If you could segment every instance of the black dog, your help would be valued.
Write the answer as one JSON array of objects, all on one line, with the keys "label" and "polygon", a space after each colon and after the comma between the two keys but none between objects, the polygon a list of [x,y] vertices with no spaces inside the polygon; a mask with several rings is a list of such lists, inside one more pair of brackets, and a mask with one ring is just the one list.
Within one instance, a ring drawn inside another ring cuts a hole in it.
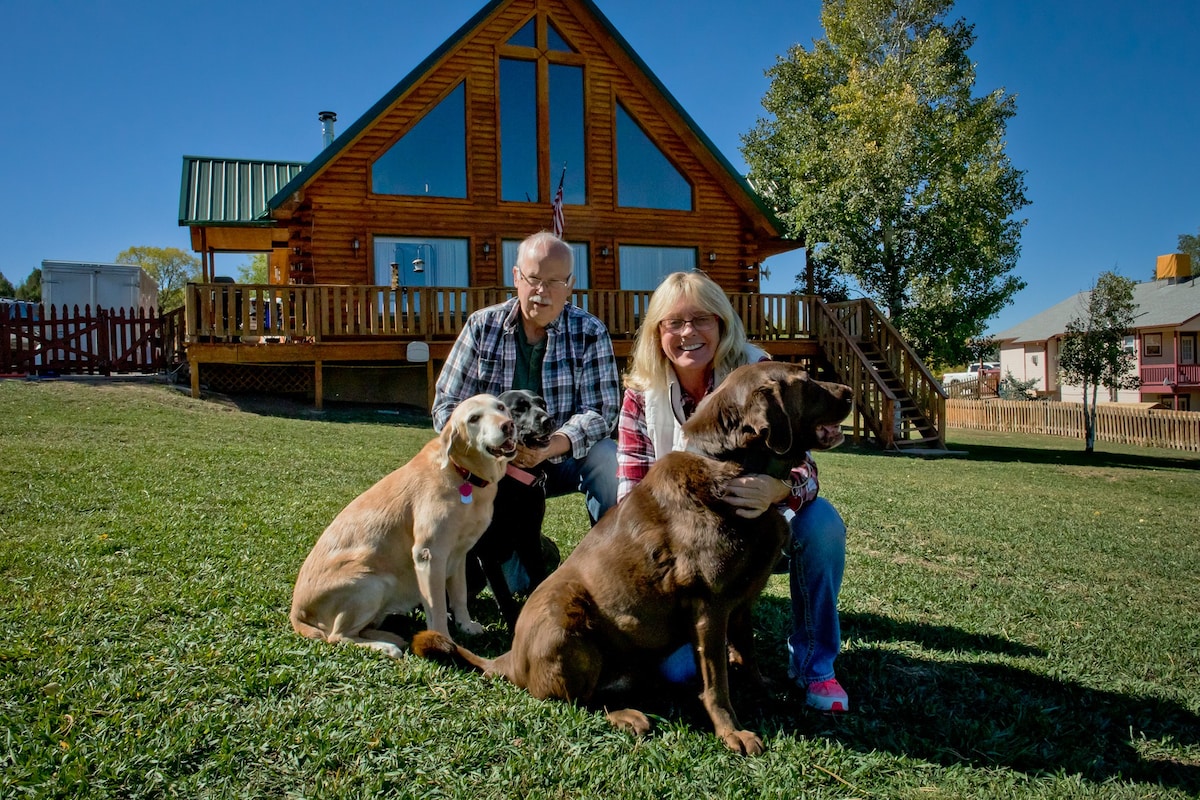
[{"label": "black dog", "polygon": [[[539,469],[528,471],[510,465],[508,473],[500,482],[490,525],[468,554],[467,571],[469,593],[476,595],[487,581],[510,631],[514,627],[520,608],[505,576],[503,566],[515,554],[531,582],[526,592],[531,592],[558,563],[558,551],[551,542],[540,535],[545,512],[545,476]],[[509,390],[498,397],[508,409],[516,428],[515,437],[520,444],[533,448],[546,447],[554,430],[554,424],[541,397],[527,390]]]}]

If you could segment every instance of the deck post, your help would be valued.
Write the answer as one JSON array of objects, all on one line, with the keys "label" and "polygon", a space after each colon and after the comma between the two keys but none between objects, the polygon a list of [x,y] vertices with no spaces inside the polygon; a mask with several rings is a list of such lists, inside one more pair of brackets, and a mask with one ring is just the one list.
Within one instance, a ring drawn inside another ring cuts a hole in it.
[{"label": "deck post", "polygon": [[315,360],[314,365],[314,395],[315,407],[318,411],[323,409],[323,369],[321,360]]},{"label": "deck post", "polygon": [[199,361],[189,360],[189,366],[191,389],[191,395],[193,399],[200,399],[200,386]]}]

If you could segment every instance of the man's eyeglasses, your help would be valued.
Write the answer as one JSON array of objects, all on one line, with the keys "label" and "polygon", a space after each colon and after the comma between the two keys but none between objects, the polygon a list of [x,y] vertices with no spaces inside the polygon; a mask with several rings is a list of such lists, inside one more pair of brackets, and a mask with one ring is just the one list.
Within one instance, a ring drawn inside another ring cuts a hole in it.
[{"label": "man's eyeglasses", "polygon": [[524,274],[520,267],[516,267],[516,272],[519,278],[529,286],[535,290],[540,291],[544,289],[548,289],[552,291],[567,289],[570,285],[570,280],[548,279],[533,278]]},{"label": "man's eyeglasses", "polygon": [[685,327],[689,325],[696,331],[708,331],[716,327],[718,323],[718,316],[710,314],[685,319],[677,318],[670,318],[662,320],[660,324],[662,330],[671,334],[677,334],[682,333]]}]

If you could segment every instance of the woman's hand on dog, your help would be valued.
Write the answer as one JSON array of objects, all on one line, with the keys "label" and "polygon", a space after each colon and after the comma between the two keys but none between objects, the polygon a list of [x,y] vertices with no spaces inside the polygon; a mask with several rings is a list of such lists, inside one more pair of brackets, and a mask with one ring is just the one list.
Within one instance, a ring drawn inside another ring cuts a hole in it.
[{"label": "woman's hand on dog", "polygon": [[750,519],[758,517],[767,509],[784,500],[791,492],[791,486],[785,481],[764,474],[751,474],[738,477],[728,483],[724,497],[725,502],[734,507],[738,516]]}]

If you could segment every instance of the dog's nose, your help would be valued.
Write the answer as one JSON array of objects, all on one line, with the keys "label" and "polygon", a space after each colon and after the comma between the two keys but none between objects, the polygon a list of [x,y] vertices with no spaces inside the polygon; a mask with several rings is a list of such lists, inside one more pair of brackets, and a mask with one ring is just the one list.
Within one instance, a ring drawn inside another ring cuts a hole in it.
[{"label": "dog's nose", "polygon": [[501,428],[502,431],[506,437],[513,437],[515,430],[514,424],[511,420],[507,420],[502,423]]}]

